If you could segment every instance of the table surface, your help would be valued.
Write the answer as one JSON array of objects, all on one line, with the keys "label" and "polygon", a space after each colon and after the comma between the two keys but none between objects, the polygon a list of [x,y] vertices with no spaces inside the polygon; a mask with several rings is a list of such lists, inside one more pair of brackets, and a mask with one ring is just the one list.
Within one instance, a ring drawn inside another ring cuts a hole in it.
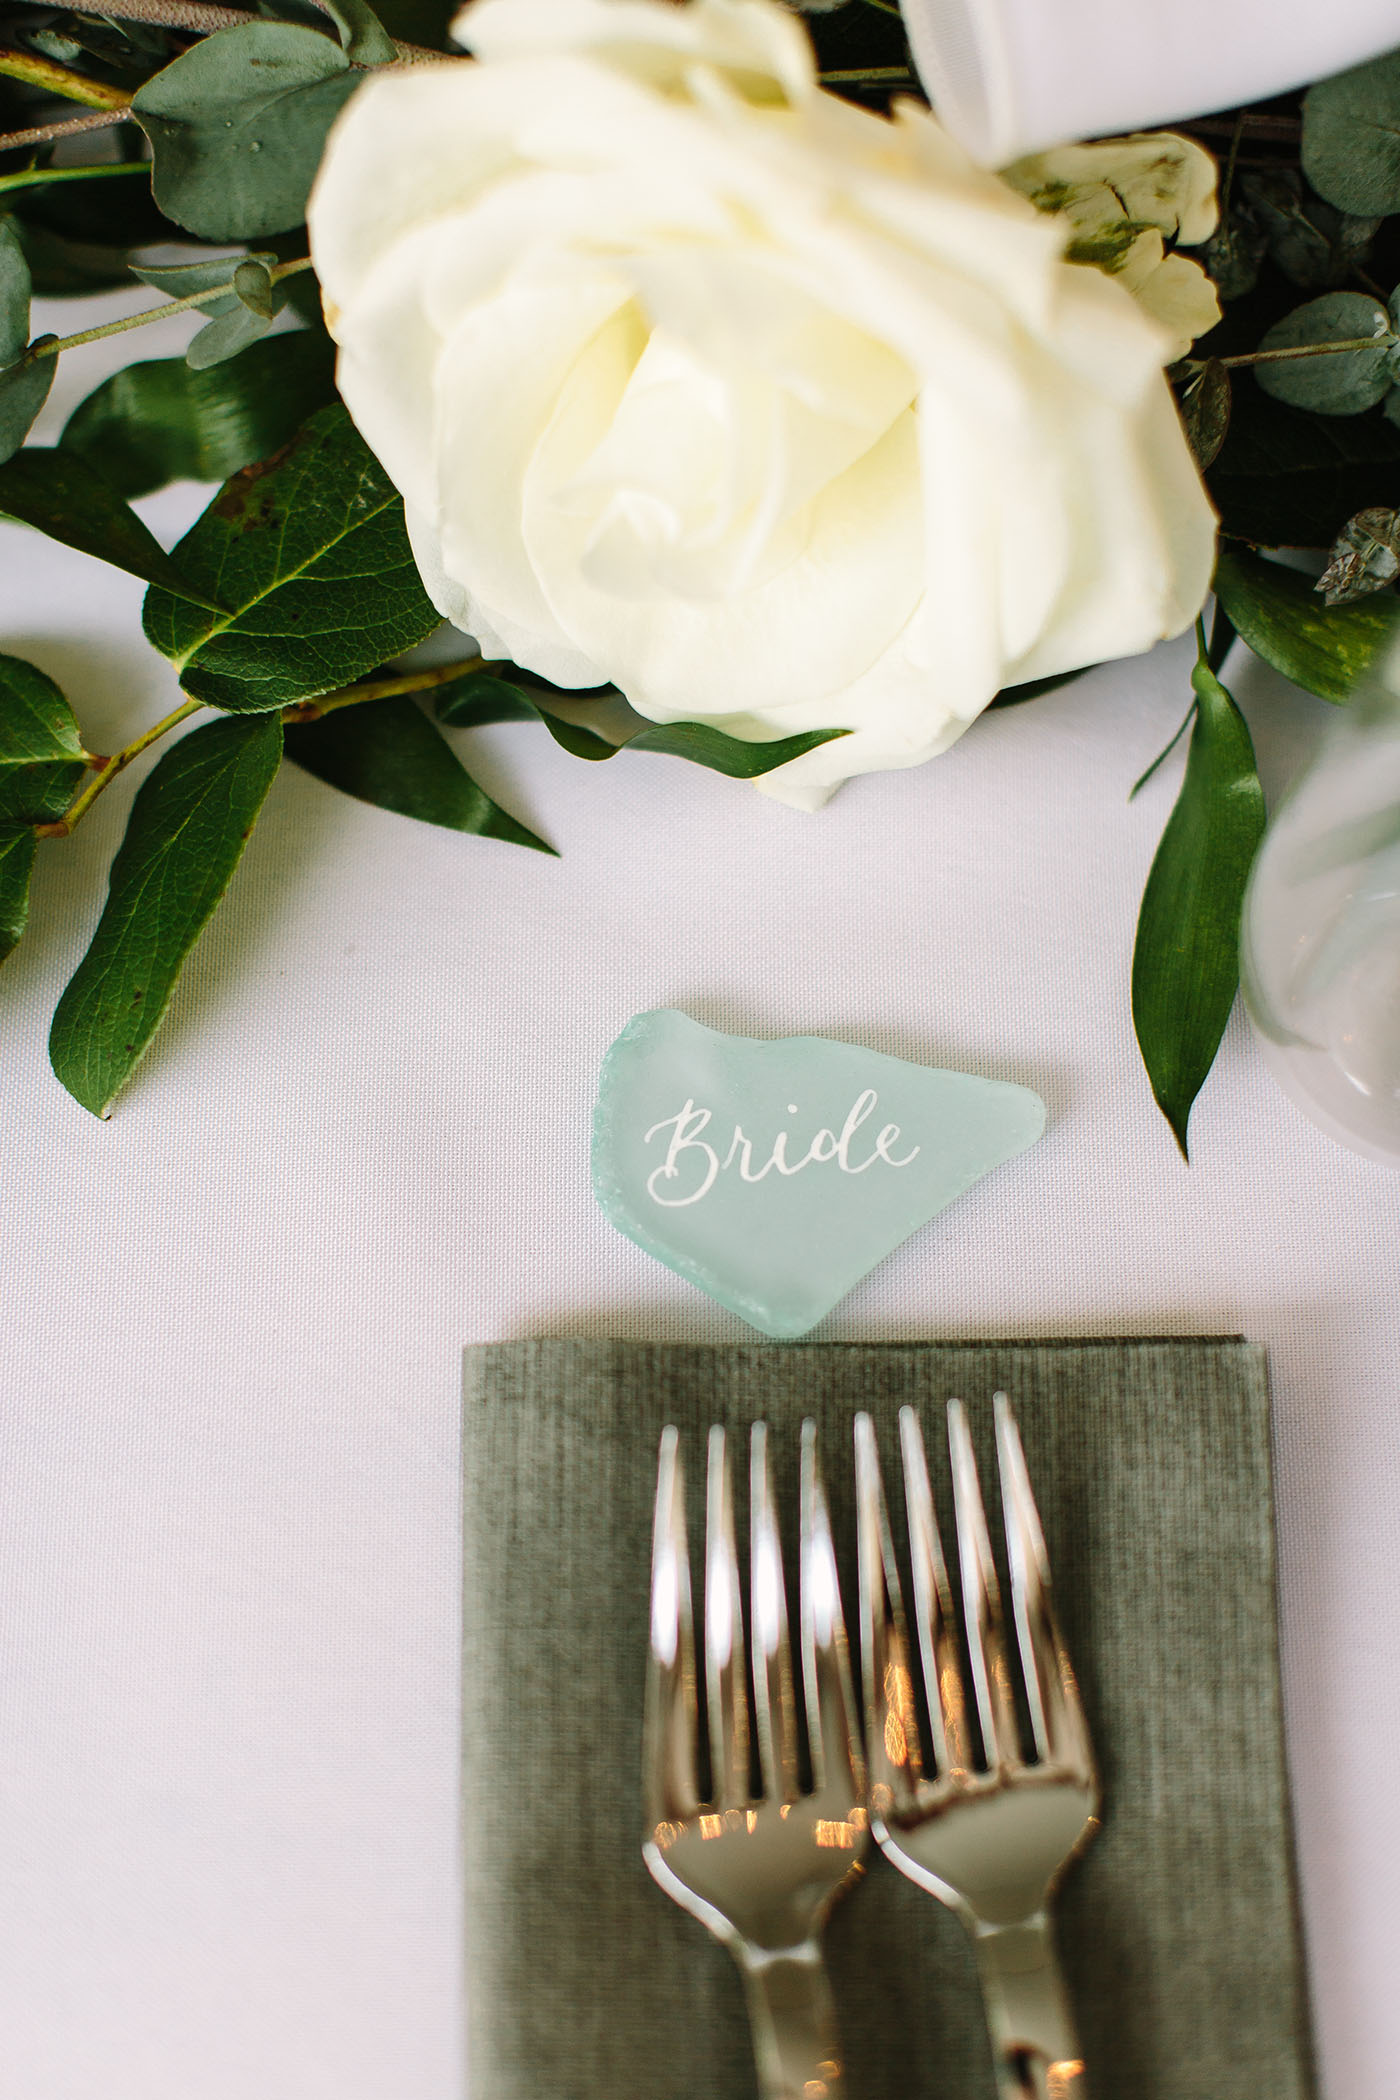
[{"label": "table surface", "polygon": [[[1193,1120],[1189,1170],[1152,1102],[1128,1022],[1128,976],[1137,901],[1178,777],[1169,764],[1131,805],[1127,790],[1185,713],[1189,649],[1181,642],[984,721],[927,768],[858,780],[814,818],[678,761],[640,756],[590,768],[526,724],[469,733],[458,746],[484,785],[561,849],[559,860],[413,823],[348,800],[288,765],[278,777],[230,894],[185,972],[167,1025],[109,1122],[96,1122],[61,1090],[46,1065],[47,1018],[92,929],[138,766],[69,841],[40,847],[31,932],[4,970],[2,1574],[8,1634],[0,1918],[0,2087],[36,2100],[459,2100],[464,2090],[456,1788],[459,1348],[465,1341],[558,1333],[729,1341],[747,1330],[608,1228],[589,1195],[586,1137],[600,1056],[633,1012],[667,1003],[740,1033],[822,1032],[1036,1087],[1051,1109],[1047,1136],[887,1260],[817,1330],[822,1339],[1241,1332],[1269,1345],[1275,1394],[1283,1655],[1309,1955],[1329,2100],[1393,2100],[1400,1643],[1393,1568],[1400,1541],[1400,1179],[1325,1140],[1276,1090],[1238,1013]],[[140,636],[138,584],[10,525],[0,526],[2,642],[64,685],[95,748],[112,749],[174,704],[174,679]],[[1231,664],[1272,797],[1311,751],[1328,711],[1252,663]],[[134,347],[121,338],[65,357],[41,436]],[[204,500],[186,485],[139,506],[170,539]],[[68,301],[41,324],[71,331],[120,308]],[[175,321],[143,338],[142,355],[171,354],[190,329]]]}]

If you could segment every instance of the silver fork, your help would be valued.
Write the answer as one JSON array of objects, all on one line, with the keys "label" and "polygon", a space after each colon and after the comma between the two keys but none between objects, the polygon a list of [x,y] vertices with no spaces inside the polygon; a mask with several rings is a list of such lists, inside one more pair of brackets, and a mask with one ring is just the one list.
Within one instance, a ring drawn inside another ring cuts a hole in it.
[{"label": "silver fork", "polygon": [[[1069,2100],[1083,2092],[1084,2065],[1052,1938],[1048,1904],[1060,1877],[1098,1829],[1099,1787],[1088,1729],[1073,1671],[1052,1610],[1047,1553],[1016,1424],[1007,1397],[998,1393],[994,1408],[1013,1611],[1035,1756],[1024,1759],[1002,1629],[998,1583],[965,1411],[956,1399],[947,1411],[966,1644],[982,1755],[975,1759],[951,1590],[933,1506],[922,1436],[914,1410],[902,1409],[900,1423],[918,1661],[910,1649],[872,1422],[864,1413],[855,1422],[862,1637],[873,1833],[898,1869],[956,1911],[973,1940],[1003,2100]],[[924,1745],[915,1698],[915,1669],[921,1674],[930,1726]]]},{"label": "silver fork", "polygon": [[817,1465],[815,1424],[802,1427],[800,1497],[800,1644],[812,1788],[800,1788],[795,1700],[782,1563],[764,1424],[753,1424],[750,1442],[750,1620],[752,1684],[761,1787],[752,1795],[742,1599],[725,1431],[713,1426],[708,1447],[704,1609],[704,1652],[712,1783],[710,1800],[700,1801],[697,1773],[698,1723],[691,1593],[678,1432],[669,1426],[661,1437],[653,1544],[650,1640],[643,1761],[644,1857],[658,1884],[728,1947],[744,1977],[762,2100],[824,2100],[842,2079],[834,2012],[820,1953],[820,1934],[833,1902],[858,1876],[868,1840],[865,1783],[829,1518]]}]

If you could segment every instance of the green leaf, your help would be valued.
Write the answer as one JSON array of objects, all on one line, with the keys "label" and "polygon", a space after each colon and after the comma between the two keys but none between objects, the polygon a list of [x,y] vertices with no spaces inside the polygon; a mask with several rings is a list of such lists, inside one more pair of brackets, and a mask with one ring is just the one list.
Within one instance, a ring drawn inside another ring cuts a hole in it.
[{"label": "green leaf", "polygon": [[44,672],[21,658],[0,655],[0,827],[54,822],[63,815],[87,766],[78,726],[61,690]]},{"label": "green leaf", "polygon": [[851,733],[845,729],[818,730],[760,743],[734,738],[703,722],[681,722],[650,728],[628,739],[621,748],[682,757],[732,778],[757,778],[817,747]]},{"label": "green leaf", "polygon": [[[0,462],[8,461],[18,452],[45,402],[52,384],[57,361],[53,355],[23,359],[0,372]],[[53,338],[39,338],[35,347]]]},{"label": "green leaf", "polygon": [[9,222],[16,227],[32,277],[35,297],[87,295],[98,290],[129,286],[131,281],[126,249],[73,240],[33,222],[28,213],[17,208]]},{"label": "green leaf", "polygon": [[267,336],[272,317],[259,314],[240,302],[233,311],[208,322],[192,339],[186,353],[186,361],[192,370],[203,371],[228,361]]},{"label": "green leaf", "polygon": [[235,474],[174,552],[182,573],[230,610],[214,619],[158,588],[148,594],[143,621],[149,641],[176,664],[185,691],[211,705],[238,712],[278,708],[346,686],[420,641],[440,623],[422,587],[404,527],[402,501],[338,402],[314,414],[282,454]]},{"label": "green leaf", "polygon": [[135,797],[124,839],[111,867],[108,898],[90,946],[59,1001],[50,1033],[50,1057],[57,1076],[74,1098],[96,1115],[104,1115],[144,1053],[167,1007],[182,966],[234,872],[282,755],[280,717],[220,720],[195,730],[166,751]]},{"label": "green leaf", "polygon": [[287,756],[322,780],[348,794],[382,808],[467,833],[500,839],[553,854],[554,849],[502,809],[471,777],[436,728],[409,695],[350,705],[304,725],[289,725],[284,732]]},{"label": "green leaf", "polygon": [[133,99],[133,110],[152,142],[154,192],[161,209],[176,222],[208,240],[252,239],[300,225],[329,125],[362,79],[335,41],[311,28],[260,20],[223,29],[196,44],[142,86]]},{"label": "green leaf", "polygon": [[1203,661],[1191,674],[1198,702],[1184,782],[1154,859],[1141,906],[1132,967],[1132,1009],[1137,1038],[1156,1099],[1187,1158],[1187,1127],[1191,1106],[1212,1065],[1238,987],[1240,919],[1246,882],[1266,822],[1249,731],[1232,698]]},{"label": "green leaf", "polygon": [[1348,702],[1359,685],[1367,681],[1396,637],[1400,603],[1394,598],[1366,598],[1328,608],[1313,586],[1312,578],[1238,548],[1222,545],[1215,569],[1214,590],[1239,635],[1256,654],[1302,688],[1336,704]]},{"label": "green leaf", "polygon": [[179,594],[189,605],[217,611],[218,601],[185,576],[179,564],[164,552],[147,527],[99,471],[81,454],[55,447],[30,446],[0,466],[0,512],[29,525],[71,548],[98,558],[142,580]]},{"label": "green leaf", "polygon": [[1253,291],[1258,281],[1267,245],[1267,237],[1252,211],[1237,201],[1225,214],[1209,239],[1193,252],[1215,284],[1222,302],[1231,302]]},{"label": "green leaf", "polygon": [[131,265],[131,275],[175,300],[227,287],[227,298],[207,303],[201,310],[207,316],[233,311],[239,302],[234,282],[237,272],[249,261],[265,265],[276,261],[276,257],[239,253],[211,257],[191,263],[172,265]]},{"label": "green leaf", "polygon": [[1343,284],[1368,259],[1371,243],[1381,221],[1372,216],[1361,217],[1341,212],[1310,191],[1305,191],[1299,172],[1291,166],[1243,172],[1239,183],[1278,267],[1291,282],[1310,291]]},{"label": "green leaf", "polygon": [[457,11],[455,0],[381,0],[377,12],[391,36],[422,47],[441,50],[447,45],[447,25]]},{"label": "green leaf", "polygon": [[1218,359],[1208,359],[1188,378],[1179,397],[1179,407],[1186,434],[1198,467],[1204,472],[1218,456],[1228,432],[1232,406],[1232,391],[1229,372]]},{"label": "green leaf", "polygon": [[1075,669],[1028,681],[1001,689],[988,705],[995,707],[1019,705],[1043,696],[1073,682],[1095,666],[1087,665]]},{"label": "green leaf", "polygon": [[393,61],[397,55],[394,41],[375,12],[362,0],[324,0],[325,11],[338,29],[342,46],[351,62],[364,66],[372,66]]},{"label": "green leaf", "polygon": [[206,371],[192,372],[184,358],[152,360],[127,366],[95,389],[73,412],[60,438],[60,448],[86,456],[126,498],[142,495],[176,480],[220,481],[283,447],[312,412],[334,399],[334,346],[322,334],[297,329],[253,346],[235,361]]},{"label": "green leaf", "polygon": [[[614,758],[621,747],[581,725],[552,714],[542,698],[536,698],[526,686],[482,672],[472,672],[440,689],[435,696],[438,719],[454,727],[476,727],[517,719],[541,720],[559,745],[573,755],[593,762]],[[568,697],[559,690],[558,697]]]},{"label": "green leaf", "polygon": [[1326,415],[1343,416],[1357,414],[1376,405],[1394,385],[1396,341],[1385,305],[1367,293],[1332,291],[1292,311],[1266,332],[1259,346],[1264,351],[1374,337],[1377,347],[1257,364],[1254,377],[1266,393],[1293,406]]},{"label": "green leaf", "polygon": [[1377,413],[1361,418],[1322,417],[1284,406],[1253,386],[1236,389],[1229,433],[1207,479],[1226,534],[1268,546],[1330,547],[1350,516],[1369,506],[1393,503],[1400,478],[1400,429]]},{"label": "green leaf", "polygon": [[755,742],[734,738],[706,723],[690,722],[644,726],[615,744],[581,725],[554,715],[548,704],[550,697],[566,701],[584,696],[518,679],[509,680],[478,672],[444,689],[437,702],[439,719],[459,727],[475,726],[537,714],[558,742],[576,756],[592,760],[607,759],[624,750],[682,757],[733,778],[756,778],[850,731],[844,729],[820,730],[773,741]]},{"label": "green leaf", "polygon": [[12,222],[0,218],[0,367],[12,365],[21,357],[28,343],[31,275],[21,242]]},{"label": "green leaf", "polygon": [[1304,97],[1301,154],[1304,175],[1321,196],[1346,213],[1383,216],[1400,210],[1400,50],[1320,82]]},{"label": "green leaf", "polygon": [[29,884],[37,843],[32,827],[0,827],[0,962],[6,959],[21,939],[27,924],[29,900]]}]

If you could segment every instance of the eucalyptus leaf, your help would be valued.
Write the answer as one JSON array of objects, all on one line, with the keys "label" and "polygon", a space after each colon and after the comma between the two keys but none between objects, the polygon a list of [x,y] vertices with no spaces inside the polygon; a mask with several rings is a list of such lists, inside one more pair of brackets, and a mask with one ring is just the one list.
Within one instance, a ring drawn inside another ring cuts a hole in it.
[{"label": "eucalyptus leaf", "polygon": [[467,833],[499,839],[548,853],[556,850],[501,808],[471,777],[437,729],[409,695],[358,703],[302,725],[288,725],[284,731],[286,755],[318,778],[352,796],[388,810]]},{"label": "eucalyptus leaf", "polygon": [[1372,597],[1329,608],[1315,589],[1312,578],[1240,548],[1224,545],[1218,555],[1214,580],[1215,593],[1242,639],[1257,655],[1299,686],[1335,704],[1346,703],[1370,677],[1397,635],[1400,601]]},{"label": "eucalyptus leaf", "polygon": [[1236,388],[1229,432],[1206,478],[1226,534],[1267,546],[1330,547],[1349,517],[1365,507],[1393,502],[1400,477],[1400,428],[1380,414],[1354,418],[1325,417],[1294,409],[1267,397],[1258,387]]},{"label": "eucalyptus leaf", "polygon": [[[10,460],[20,449],[46,401],[53,381],[57,360],[53,355],[26,357],[0,371],[0,463]],[[39,338],[33,347],[37,349],[52,337]]]},{"label": "eucalyptus leaf", "polygon": [[227,299],[210,302],[200,310],[209,315],[232,311],[239,302],[234,283],[237,273],[246,263],[253,262],[266,266],[278,260],[274,255],[237,253],[212,257],[185,264],[132,264],[131,273],[140,281],[176,300],[227,287]]},{"label": "eucalyptus leaf", "polygon": [[63,544],[104,561],[142,580],[180,595],[191,611],[195,605],[214,611],[219,603],[207,586],[190,581],[179,564],[166,554],[147,527],[97,468],[81,453],[61,448],[29,446],[0,466],[0,512],[31,526]]},{"label": "eucalyptus leaf", "polygon": [[1188,1159],[1187,1129],[1191,1106],[1213,1063],[1238,986],[1240,922],[1245,885],[1266,821],[1249,732],[1232,698],[1203,662],[1191,674],[1197,702],[1184,783],[1152,864],[1140,911],[1132,968],[1132,1008],[1136,1035],[1155,1097]]},{"label": "eucalyptus leaf", "polygon": [[151,360],[127,366],[99,385],[73,412],[60,438],[61,447],[87,456],[126,498],[141,495],[176,480],[220,481],[282,448],[311,413],[334,399],[334,346],[321,333],[298,329],[252,346],[236,360],[204,371],[192,371],[184,358]]},{"label": "eucalyptus leaf", "polygon": [[1232,408],[1232,390],[1229,372],[1218,359],[1208,359],[1188,378],[1179,396],[1179,404],[1183,425],[1198,467],[1204,472],[1217,458],[1227,436]]},{"label": "eucalyptus leaf", "polygon": [[375,12],[362,0],[324,0],[324,11],[337,27],[343,49],[352,62],[366,67],[393,61],[397,55],[394,41]]},{"label": "eucalyptus leaf", "polygon": [[1302,170],[1315,190],[1337,208],[1353,214],[1383,216],[1400,210],[1400,50],[1317,83],[1303,99]]},{"label": "eucalyptus leaf", "polygon": [[58,685],[27,660],[0,654],[0,828],[54,822],[63,815],[87,766],[76,719]]},{"label": "eucalyptus leaf", "polygon": [[229,883],[281,759],[281,721],[274,715],[216,721],[193,731],[164,753],[134,800],[124,839],[111,867],[108,898],[90,946],[59,1001],[50,1033],[50,1057],[57,1076],[74,1098],[96,1115],[104,1115],[141,1058],[162,1018],[184,961]]},{"label": "eucalyptus leaf", "polygon": [[426,637],[440,621],[424,591],[407,541],[401,498],[338,402],[314,414],[282,453],[233,476],[176,549],[174,558],[195,587],[217,596],[228,611],[213,618],[159,588],[148,593],[143,619],[148,640],[176,664],[186,693],[231,712],[281,708],[352,683]]},{"label": "eucalyptus leaf", "polygon": [[31,275],[21,241],[12,221],[0,218],[0,367],[13,365],[24,353],[29,339],[29,315],[31,291]]},{"label": "eucalyptus leaf", "polygon": [[209,321],[192,339],[186,353],[186,362],[192,371],[204,371],[227,362],[266,337],[271,327],[271,317],[262,315],[243,303],[237,303],[233,311]]},{"label": "eucalyptus leaf", "polygon": [[1244,296],[1255,289],[1267,249],[1267,237],[1254,214],[1243,204],[1236,202],[1225,214],[1207,241],[1194,252],[1215,284],[1221,300],[1228,303]]},{"label": "eucalyptus leaf", "polygon": [[0,825],[0,961],[4,961],[17,945],[27,926],[29,902],[29,884],[37,843],[32,826],[10,827]]},{"label": "eucalyptus leaf", "polygon": [[1369,294],[1334,290],[1296,309],[1268,330],[1258,347],[1264,351],[1374,337],[1375,348],[1310,356],[1254,366],[1255,376],[1266,393],[1290,405],[1328,415],[1354,415],[1378,404],[1396,381],[1395,352],[1397,345],[1386,306]]},{"label": "eucalyptus leaf", "polygon": [[1244,171],[1239,183],[1262,232],[1269,253],[1290,282],[1308,290],[1343,284],[1367,260],[1373,239],[1381,222],[1376,216],[1358,216],[1340,211],[1305,188],[1297,169],[1290,168]]},{"label": "eucalyptus leaf", "polygon": [[63,297],[88,295],[96,291],[129,286],[131,280],[127,249],[102,243],[79,241],[60,234],[31,217],[27,198],[21,197],[9,221],[17,230],[33,280],[33,292],[36,297]]},{"label": "eucalyptus leaf", "polygon": [[448,24],[457,11],[456,0],[381,0],[376,12],[392,36],[421,47],[439,50],[446,48]]},{"label": "eucalyptus leaf", "polygon": [[206,36],[143,85],[133,99],[133,110],[152,142],[155,198],[167,216],[208,240],[252,239],[300,225],[328,128],[361,79],[337,43],[311,28],[256,19]]}]

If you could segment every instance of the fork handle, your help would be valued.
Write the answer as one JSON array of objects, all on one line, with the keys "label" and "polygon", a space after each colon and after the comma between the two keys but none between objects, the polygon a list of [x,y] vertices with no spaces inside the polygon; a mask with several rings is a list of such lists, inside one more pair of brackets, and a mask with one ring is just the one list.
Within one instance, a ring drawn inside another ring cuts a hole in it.
[{"label": "fork handle", "polygon": [[842,2079],[833,1998],[817,1945],[812,1943],[772,1955],[748,1946],[738,1956],[744,1974],[761,2100],[822,2100],[840,2090]]},{"label": "fork handle", "polygon": [[998,2075],[1000,2100],[1084,2100],[1084,2066],[1067,1994],[1055,1952],[1048,1917],[1044,1913],[1014,1926],[977,1931],[974,1942]]}]

